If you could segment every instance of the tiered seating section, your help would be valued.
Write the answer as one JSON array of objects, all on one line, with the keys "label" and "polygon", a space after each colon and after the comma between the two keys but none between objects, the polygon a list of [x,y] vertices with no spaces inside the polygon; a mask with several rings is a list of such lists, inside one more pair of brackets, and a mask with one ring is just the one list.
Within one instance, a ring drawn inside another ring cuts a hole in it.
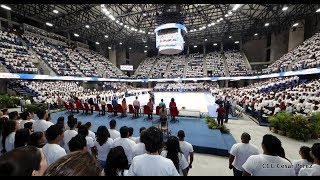
[{"label": "tiered seating section", "polygon": [[189,78],[199,78],[203,77],[203,65],[204,63],[203,58],[203,54],[190,54],[188,59],[189,59],[186,73],[186,77]]},{"label": "tiered seating section", "polygon": [[38,72],[38,71],[37,67],[33,64],[31,60],[32,56],[29,53],[27,49],[22,43],[20,38],[16,35],[12,33],[5,32],[0,30],[0,63],[1,63],[12,73],[28,73],[33,74]]},{"label": "tiered seating section", "polygon": [[147,58],[142,62],[137,70],[133,76],[133,78],[148,78],[148,76],[151,70],[154,65],[155,61],[156,63],[156,58],[154,57],[150,58]]},{"label": "tiered seating section", "polygon": [[153,67],[150,73],[150,78],[163,78],[164,75],[170,63],[171,63],[172,57],[166,56],[161,56],[156,58],[156,63]]},{"label": "tiered seating section", "polygon": [[211,82],[209,83],[157,83],[153,90],[156,91],[174,91],[172,92],[181,91],[210,91],[211,88],[217,88],[219,87],[217,83],[215,82]]},{"label": "tiered seating section", "polygon": [[265,69],[261,70],[263,74],[279,72],[284,72],[289,70],[289,65],[292,64],[292,70],[297,70],[310,68],[314,67],[318,67],[320,64],[320,33],[316,33],[315,35],[308,39],[288,53],[283,55],[283,56]]},{"label": "tiered seating section", "polygon": [[224,54],[226,58],[226,62],[229,70],[229,75],[232,76],[240,76],[247,75],[248,71],[248,70],[245,63],[244,59],[241,54],[240,52],[236,51],[226,51]]},{"label": "tiered seating section", "polygon": [[186,61],[187,63],[186,56],[184,55],[181,55],[177,56],[173,56],[173,59],[171,63],[168,71],[166,75],[167,78],[179,78],[177,77],[183,78],[183,76],[185,71]]},{"label": "tiered seating section", "polygon": [[206,55],[206,60],[207,70],[210,71],[211,69],[213,77],[214,76],[219,77],[225,76],[225,66],[222,57],[221,53],[215,52],[211,52]]},{"label": "tiered seating section", "polygon": [[73,76],[82,76],[81,72],[78,69],[75,64],[67,60],[65,56],[49,42],[45,39],[39,36],[37,36],[30,34],[26,34],[22,37],[29,43],[29,47],[31,47],[37,54],[39,59],[41,59],[45,61],[58,75]]}]

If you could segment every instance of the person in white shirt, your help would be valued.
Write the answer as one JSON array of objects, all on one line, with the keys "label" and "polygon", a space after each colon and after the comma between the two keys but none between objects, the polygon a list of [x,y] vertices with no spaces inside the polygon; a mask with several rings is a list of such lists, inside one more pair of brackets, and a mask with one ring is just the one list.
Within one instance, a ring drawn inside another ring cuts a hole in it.
[{"label": "person in white shirt", "polygon": [[47,162],[48,166],[60,158],[66,155],[66,151],[59,145],[59,143],[63,138],[64,135],[63,128],[61,125],[52,125],[46,130],[45,135],[48,142],[48,143],[43,146],[43,152],[47,160]]},{"label": "person in white shirt", "polygon": [[242,166],[251,155],[258,155],[259,153],[259,151],[257,147],[251,144],[249,144],[249,142],[251,139],[250,135],[247,133],[243,133],[241,136],[241,143],[237,143],[232,146],[230,151],[229,160],[229,169],[233,169],[234,176],[242,176],[243,170]]},{"label": "person in white shirt", "polygon": [[243,165],[243,176],[295,176],[295,173],[292,165],[288,160],[278,156],[280,150],[282,149],[281,142],[277,137],[269,134],[267,134],[263,136],[262,144],[263,154],[255,155],[251,155]]},{"label": "person in white shirt", "polygon": [[67,154],[68,153],[70,152],[68,144],[70,140],[78,134],[78,133],[75,129],[77,124],[77,120],[76,119],[73,115],[69,115],[68,118],[67,124],[69,128],[69,129],[64,132],[64,136],[63,141],[64,148]]},{"label": "person in white shirt", "polygon": [[123,147],[128,160],[128,164],[129,166],[132,162],[133,156],[133,152],[135,144],[135,142],[128,138],[129,134],[129,128],[126,126],[124,126],[120,128],[120,131],[121,137],[115,139],[113,143],[112,147],[122,146]]},{"label": "person in white shirt", "polygon": [[300,170],[298,176],[320,176],[320,143],[314,143],[312,147],[311,148],[310,154],[313,159],[313,163],[311,167],[305,167],[301,169]]},{"label": "person in white shirt", "polygon": [[91,131],[92,126],[91,122],[88,122],[84,124],[87,126],[89,134],[87,135],[90,137],[95,141],[96,137],[95,133]]},{"label": "person in white shirt", "polygon": [[145,133],[145,139],[144,141],[147,153],[137,156],[133,158],[132,163],[129,169],[128,175],[131,176],[179,176],[179,174],[175,166],[171,160],[166,158],[159,155],[159,151],[162,149],[163,145],[163,134],[160,129],[152,126],[146,130]]},{"label": "person in white shirt", "polygon": [[97,158],[101,166],[101,167],[105,167],[107,157],[111,148],[112,148],[113,143],[113,139],[111,138],[108,130],[106,126],[99,126],[97,130],[97,137],[94,143],[94,148],[95,150],[93,152],[94,154]]},{"label": "person in white shirt", "polygon": [[177,137],[173,136],[169,136],[166,145],[166,150],[165,150],[161,152],[161,156],[171,159],[181,176],[187,176],[188,172],[189,165],[185,157],[181,151],[180,149],[179,140]]},{"label": "person in white shirt", "polygon": [[20,116],[22,120],[20,123],[20,127],[23,128],[25,123],[30,122],[34,123],[36,121],[31,118],[31,114],[29,112],[25,111],[25,112],[20,113]]},{"label": "person in white shirt", "polygon": [[35,132],[44,132],[51,126],[46,120],[48,117],[48,112],[45,110],[39,110],[39,112],[37,112],[37,117],[38,115],[39,120],[35,121],[33,124],[34,133]]},{"label": "person in white shirt", "polygon": [[[10,151],[14,149],[15,148],[14,144],[15,140],[15,135],[17,130],[20,129],[20,124],[16,121],[10,120],[8,120],[4,122],[2,132],[2,139],[1,143],[3,146],[1,150],[1,153],[5,153]],[[4,144],[3,145],[3,140],[4,140]]]},{"label": "person in white shirt", "polygon": [[132,137],[134,130],[132,127],[127,128],[129,129],[129,137],[128,138],[135,142],[136,142],[136,137]]},{"label": "person in white shirt", "polygon": [[114,140],[119,137],[120,137],[120,132],[115,129],[116,127],[116,120],[112,119],[109,123],[110,129],[108,129],[109,133],[110,133],[110,137]]},{"label": "person in white shirt", "polygon": [[87,142],[87,150],[91,155],[94,150],[94,140],[90,137],[88,136],[89,132],[86,126],[84,125],[80,125],[78,128],[78,134],[84,136]]},{"label": "person in white shirt", "polygon": [[[144,141],[145,139],[145,131],[147,130],[142,130],[140,134],[139,142],[136,144],[135,144],[133,152],[134,156],[134,157],[140,155],[145,154],[146,152]],[[141,131],[141,128],[140,129]]]},{"label": "person in white shirt", "polygon": [[140,137],[136,137],[135,140],[136,143],[138,144],[140,141],[140,139],[142,131],[146,130],[146,128],[145,127],[141,127],[139,130],[140,134]]},{"label": "person in white shirt", "polygon": [[[179,139],[180,148],[185,157],[189,164],[188,172],[191,167],[192,169],[193,158],[194,160],[194,155],[193,151],[194,153],[193,147],[190,143],[184,140],[185,136],[185,134],[183,130],[179,130],[177,135]],[[190,160],[189,158],[190,156]]]},{"label": "person in white shirt", "polygon": [[312,163],[313,163],[313,159],[310,155],[311,148],[310,148],[306,146],[302,146],[299,151],[299,153],[301,157],[301,158],[302,159],[293,161],[293,166],[296,174],[297,176],[301,168],[306,167],[311,167]]}]

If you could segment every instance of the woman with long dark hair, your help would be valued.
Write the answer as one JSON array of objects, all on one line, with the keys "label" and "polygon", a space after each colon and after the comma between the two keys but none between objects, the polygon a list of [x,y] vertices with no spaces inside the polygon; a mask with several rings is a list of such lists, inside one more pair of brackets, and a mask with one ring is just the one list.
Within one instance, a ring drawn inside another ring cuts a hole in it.
[{"label": "woman with long dark hair", "polygon": [[127,157],[122,146],[118,146],[111,149],[107,157],[105,168],[104,167],[105,176],[127,176],[128,172],[128,162]]},{"label": "woman with long dark hair", "polygon": [[15,135],[16,131],[20,128],[20,124],[15,120],[9,120],[5,122],[4,125],[2,133],[2,142],[3,150],[2,148],[1,153],[5,153],[14,149]]},{"label": "woman with long dark hair", "polygon": [[178,138],[174,136],[169,136],[169,137],[166,144],[166,150],[165,150],[161,152],[161,156],[165,157],[172,160],[172,161],[180,175],[187,176],[188,170],[189,165],[185,157],[181,151]]},{"label": "woman with long dark hair", "polygon": [[113,143],[113,140],[114,139],[110,138],[110,134],[106,126],[99,126],[97,130],[97,134],[96,135],[97,137],[94,143],[94,147],[95,151],[94,150],[95,155],[99,161],[101,167],[105,167],[106,160]]}]

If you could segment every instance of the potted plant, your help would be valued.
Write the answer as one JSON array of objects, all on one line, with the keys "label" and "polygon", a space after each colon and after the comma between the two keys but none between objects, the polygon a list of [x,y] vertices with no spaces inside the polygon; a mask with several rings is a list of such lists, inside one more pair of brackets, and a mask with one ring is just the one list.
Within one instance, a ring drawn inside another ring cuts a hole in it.
[{"label": "potted plant", "polygon": [[306,141],[310,139],[311,137],[311,125],[307,119],[304,116],[300,115],[295,115],[290,123],[290,126],[288,126],[288,137],[291,137],[295,139],[300,140]]},{"label": "potted plant", "polygon": [[289,113],[285,111],[282,111],[276,114],[276,118],[278,119],[279,125],[278,134],[281,135],[285,136],[286,134],[287,129],[288,131],[289,120],[290,122],[291,117]]},{"label": "potted plant", "polygon": [[220,128],[221,133],[225,134],[230,133],[230,129],[227,128],[226,125],[222,125]]},{"label": "potted plant", "polygon": [[320,112],[315,112],[317,113],[313,113],[310,118],[311,133],[311,137],[314,139],[318,139],[320,135]]},{"label": "potted plant", "polygon": [[278,132],[279,126],[279,120],[274,116],[269,116],[268,120],[270,124],[269,127],[271,131],[271,132],[276,133]]}]

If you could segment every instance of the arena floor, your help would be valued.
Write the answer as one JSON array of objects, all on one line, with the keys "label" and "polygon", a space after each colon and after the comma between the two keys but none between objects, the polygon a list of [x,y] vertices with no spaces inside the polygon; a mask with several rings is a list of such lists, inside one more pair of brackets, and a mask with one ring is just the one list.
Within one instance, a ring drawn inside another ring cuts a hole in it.
[{"label": "arena floor", "polygon": [[[208,114],[213,117],[217,117],[216,110],[218,106],[215,103],[215,97],[213,97],[210,93],[200,92],[156,92],[154,93],[155,97],[155,106],[159,104],[162,98],[163,99],[165,104],[167,108],[168,107],[171,100],[171,98],[174,98],[177,106],[180,112],[180,115],[184,116],[188,116],[199,117],[201,112],[202,113]],[[146,105],[149,99],[150,95],[148,94],[144,94],[138,96],[141,106]],[[132,104],[135,98],[136,97],[132,96],[126,98],[127,104]],[[121,103],[122,99],[118,99],[118,103]],[[228,118],[232,118],[231,114]],[[185,107],[184,109],[182,108]]]}]

